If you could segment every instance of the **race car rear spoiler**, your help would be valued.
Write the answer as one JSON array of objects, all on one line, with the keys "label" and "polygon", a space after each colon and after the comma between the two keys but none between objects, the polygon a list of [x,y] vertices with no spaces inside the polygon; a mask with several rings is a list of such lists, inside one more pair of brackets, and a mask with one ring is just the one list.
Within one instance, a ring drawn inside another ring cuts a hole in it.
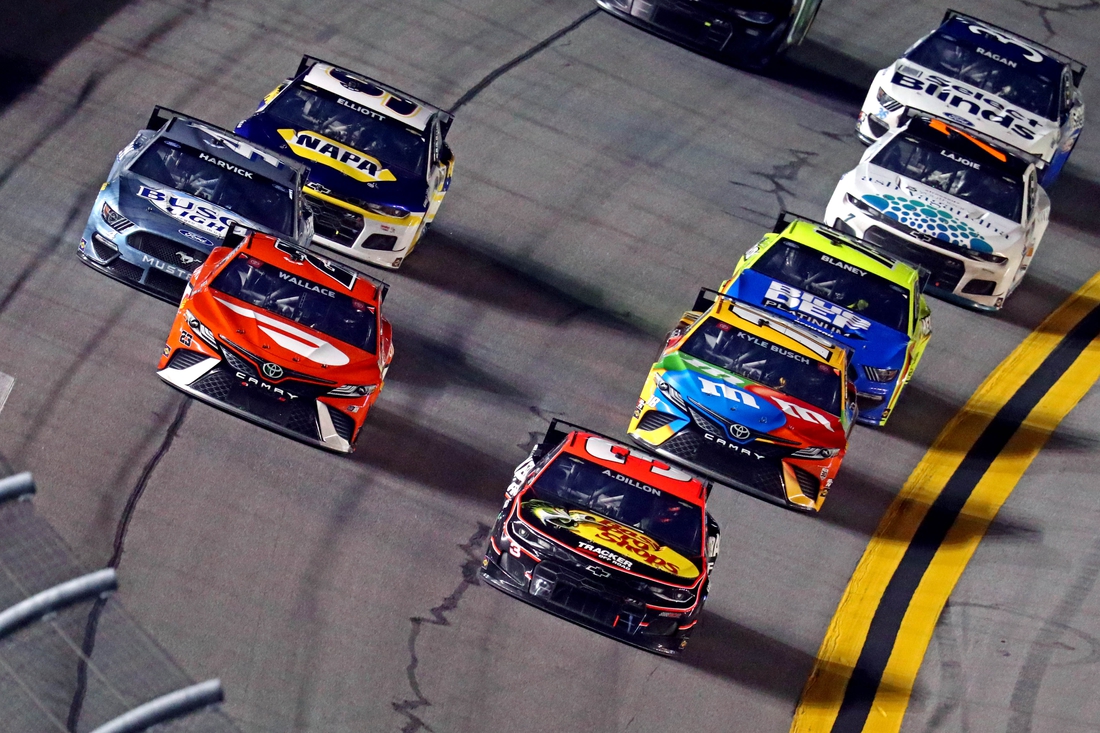
[{"label": "race car rear spoiler", "polygon": [[758,319],[757,325],[765,324],[774,331],[778,332],[800,343],[824,359],[828,357],[830,350],[836,349],[846,352],[850,362],[854,354],[853,349],[799,323],[792,319],[769,312],[758,306],[710,288],[702,287],[692,310],[703,312],[720,299],[731,303],[739,317],[749,320],[748,316]]},{"label": "race car rear spoiler", "polygon": [[909,119],[918,118],[923,119],[928,122],[938,121],[968,136],[976,139],[988,146],[1034,165],[1041,170],[1049,164],[1039,156],[1029,153],[983,133],[979,132],[973,128],[963,125],[956,121],[914,108],[907,108],[906,115]]},{"label": "race car rear spoiler", "polygon": [[1087,68],[1084,64],[1073,59],[1031,39],[1014,32],[995,25],[976,17],[949,8],[945,13],[941,25],[955,19],[971,21],[982,25],[991,29],[1019,39],[1035,47],[1060,62],[1069,66],[1075,86],[1080,86],[1081,80]]},{"label": "race car rear spoiler", "polygon": [[289,157],[278,152],[246,140],[236,133],[206,121],[157,104],[151,114],[146,129],[159,131],[168,124],[178,119],[199,124],[235,140],[246,143],[251,147],[261,149],[265,155],[269,155],[290,169],[298,172],[303,180],[308,176],[308,167],[299,160]]},{"label": "race car rear spoiler", "polygon": [[[389,285],[362,268],[356,262],[340,256],[336,253],[311,246],[303,248],[299,244],[280,239],[280,243],[301,252],[305,255],[312,255],[318,257],[349,271],[365,279],[374,284],[378,293],[378,304],[382,304],[388,292]],[[258,230],[233,222],[223,241],[222,246],[232,249],[237,247],[245,241],[250,234]]]},{"label": "race car rear spoiler", "polygon": [[326,60],[306,54],[302,58],[294,77],[298,78],[306,71],[318,63],[327,64],[359,77],[391,93],[415,102],[424,107],[435,110],[439,117],[440,127],[444,140],[453,122],[454,116],[449,112],[443,110],[436,105],[427,102],[403,91],[360,73]]},{"label": "race car rear spoiler", "polygon": [[931,273],[927,268],[884,250],[873,243],[842,231],[816,220],[787,211],[781,211],[771,233],[781,233],[792,223],[799,221],[810,224],[816,227],[818,233],[835,243],[839,242],[852,247],[877,260],[885,266],[892,267],[895,262],[900,262],[918,271],[919,290],[923,292]]},{"label": "race car rear spoiler", "polygon": [[[540,444],[546,447],[542,455],[561,444],[572,431],[581,431],[595,435],[617,444],[626,446],[627,441],[612,437],[586,427],[557,418],[553,418]],[[712,481],[680,466],[676,466],[681,470],[683,470],[704,485],[708,497],[712,486]],[[629,450],[644,453],[651,462],[660,465],[669,466],[663,459],[639,447],[634,447]]]}]

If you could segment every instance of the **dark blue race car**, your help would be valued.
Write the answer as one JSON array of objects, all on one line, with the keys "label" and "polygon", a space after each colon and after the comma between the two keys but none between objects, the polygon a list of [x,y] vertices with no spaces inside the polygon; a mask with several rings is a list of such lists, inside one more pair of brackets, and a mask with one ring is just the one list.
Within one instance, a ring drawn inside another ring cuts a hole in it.
[{"label": "dark blue race car", "polygon": [[248,139],[308,162],[310,169],[306,197],[316,216],[316,242],[342,254],[383,267],[398,268],[421,239],[434,218],[449,187],[455,158],[445,140],[453,119],[451,114],[373,79],[310,56],[304,56],[294,77],[283,82],[265,98],[256,112],[238,125],[235,131]]}]

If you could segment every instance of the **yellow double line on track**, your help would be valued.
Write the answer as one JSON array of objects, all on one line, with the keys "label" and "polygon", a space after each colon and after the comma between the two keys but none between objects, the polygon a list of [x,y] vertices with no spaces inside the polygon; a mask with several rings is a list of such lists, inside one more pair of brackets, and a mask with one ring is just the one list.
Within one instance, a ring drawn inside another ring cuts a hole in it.
[{"label": "yellow double line on track", "polygon": [[954,416],[919,463],[887,511],[856,568],[831,621],[795,713],[790,733],[883,733],[899,731],[921,663],[944,605],[994,517],[1058,424],[1100,378],[1100,272],[1052,314],[990,374],[959,413]]}]

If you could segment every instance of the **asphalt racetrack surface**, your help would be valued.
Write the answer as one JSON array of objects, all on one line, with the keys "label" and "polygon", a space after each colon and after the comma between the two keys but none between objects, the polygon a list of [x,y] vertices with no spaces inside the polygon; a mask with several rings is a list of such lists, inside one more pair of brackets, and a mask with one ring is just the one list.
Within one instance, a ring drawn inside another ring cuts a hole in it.
[{"label": "asphalt racetrack surface", "polygon": [[[411,0],[371,3],[147,0],[123,7],[0,114],[0,371],[16,379],[0,418],[2,468],[35,471],[38,507],[89,562],[118,561],[123,602],[195,679],[223,678],[227,711],[245,731],[785,731],[839,596],[886,507],[935,436],[990,371],[1051,311],[1100,268],[1100,136],[1090,123],[1055,189],[1051,227],[1024,283],[995,317],[932,301],[934,334],[921,368],[886,430],[856,427],[841,475],[820,516],[802,516],[719,487],[710,502],[724,535],[705,616],[682,659],[661,659],[570,625],[476,582],[476,568],[512,470],[554,416],[621,436],[661,337],[704,285],[716,287],[784,207],[819,218],[838,178],[864,151],[853,135],[854,118],[871,77],[943,16],[940,4],[826,0],[807,42],[766,76],[748,74],[679,48],[599,12],[587,0]],[[385,311],[394,328],[396,360],[355,455],[343,458],[309,448],[179,396],[153,374],[174,309],[93,272],[75,257],[80,232],[112,159],[159,103],[232,127],[295,66],[304,52],[346,64],[445,107],[462,100],[450,138],[457,160],[454,182],[432,232],[390,282]],[[1099,403],[1094,392],[1071,414],[1006,504],[955,593],[929,651],[903,731],[1100,731],[1095,691],[1100,653],[1096,480]],[[1098,7],[985,0],[958,8],[1026,33],[1100,69]],[[1099,73],[1084,79],[1085,102],[1100,106]]]}]

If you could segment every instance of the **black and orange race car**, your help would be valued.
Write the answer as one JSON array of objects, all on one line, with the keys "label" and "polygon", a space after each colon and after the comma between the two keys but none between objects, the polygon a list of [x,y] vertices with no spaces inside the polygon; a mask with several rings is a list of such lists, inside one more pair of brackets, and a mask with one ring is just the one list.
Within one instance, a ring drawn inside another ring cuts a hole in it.
[{"label": "black and orange race car", "polygon": [[391,326],[379,313],[388,286],[369,275],[268,235],[235,225],[224,241],[191,276],[159,362],[158,373],[162,379],[187,394],[293,438],[336,452],[351,452],[369,410],[377,398],[393,356]]},{"label": "black and orange race car", "polygon": [[683,650],[701,614],[709,588],[709,575],[719,551],[720,527],[705,510],[710,484],[645,452],[578,426],[554,420],[543,439],[516,471],[491,535],[481,574],[491,585],[529,603],[598,632],[654,652],[671,655]]}]

